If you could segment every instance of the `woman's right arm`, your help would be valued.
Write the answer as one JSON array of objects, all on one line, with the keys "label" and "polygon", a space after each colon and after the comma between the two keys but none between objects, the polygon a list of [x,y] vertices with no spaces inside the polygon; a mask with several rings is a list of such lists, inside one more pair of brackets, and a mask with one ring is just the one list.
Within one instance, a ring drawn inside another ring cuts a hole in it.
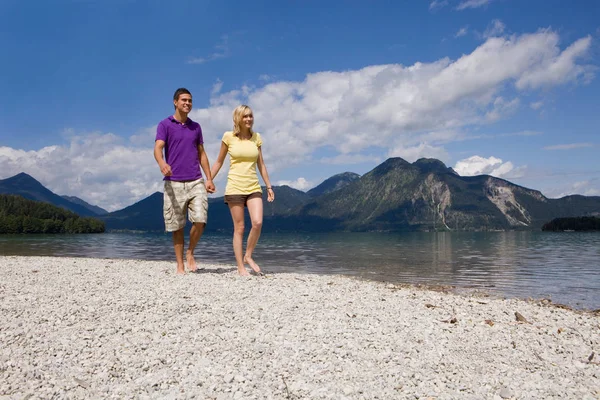
[{"label": "woman's right arm", "polygon": [[215,179],[223,164],[223,163],[228,151],[228,149],[227,145],[223,142],[221,142],[221,146],[220,149],[219,154],[216,161],[213,164],[211,169],[211,173],[213,180]]}]

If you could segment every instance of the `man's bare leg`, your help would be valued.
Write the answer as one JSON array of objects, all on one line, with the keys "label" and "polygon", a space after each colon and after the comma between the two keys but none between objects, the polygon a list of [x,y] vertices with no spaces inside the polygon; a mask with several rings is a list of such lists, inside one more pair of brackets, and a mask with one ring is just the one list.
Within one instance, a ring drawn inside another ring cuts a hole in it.
[{"label": "man's bare leg", "polygon": [[259,265],[252,259],[252,254],[256,246],[261,233],[263,218],[263,207],[262,198],[255,198],[247,200],[247,205],[251,220],[252,226],[247,240],[246,251],[242,261],[250,266],[257,274],[261,272]]},{"label": "man's bare leg", "polygon": [[183,256],[184,242],[184,229],[182,229],[175,231],[172,233],[174,249],[176,257],[177,265],[177,274],[185,274],[185,269]]},{"label": "man's bare leg", "polygon": [[192,272],[197,271],[198,267],[195,260],[194,255],[194,251],[197,244],[203,233],[206,223],[193,223],[190,233],[189,246],[186,252],[186,260],[188,269]]},{"label": "man's bare leg", "polygon": [[243,248],[242,250],[244,227],[244,205],[229,205],[230,210],[234,226],[233,241],[233,247],[237,265],[238,270],[238,274],[242,276],[249,276],[249,274],[245,268],[242,255]]}]

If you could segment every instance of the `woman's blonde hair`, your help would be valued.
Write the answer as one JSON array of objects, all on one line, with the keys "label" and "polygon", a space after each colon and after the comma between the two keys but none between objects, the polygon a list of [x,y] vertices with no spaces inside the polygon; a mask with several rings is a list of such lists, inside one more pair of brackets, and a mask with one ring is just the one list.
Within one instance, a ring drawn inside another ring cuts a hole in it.
[{"label": "woman's blonde hair", "polygon": [[[252,110],[249,106],[242,104],[235,108],[233,112],[233,134],[238,137],[241,130],[240,127],[242,120],[247,111],[250,111],[251,115],[252,114]],[[253,131],[251,127],[250,129],[250,133],[253,134]]]}]

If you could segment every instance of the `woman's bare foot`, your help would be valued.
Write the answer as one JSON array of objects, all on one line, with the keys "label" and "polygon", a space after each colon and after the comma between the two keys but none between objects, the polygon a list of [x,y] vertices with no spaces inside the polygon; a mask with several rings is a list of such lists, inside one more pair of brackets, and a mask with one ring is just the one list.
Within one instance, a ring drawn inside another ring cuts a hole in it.
[{"label": "woman's bare foot", "polygon": [[261,270],[258,264],[255,263],[253,259],[249,256],[245,256],[243,259],[244,263],[249,264],[252,269],[255,273],[260,273],[261,271]]},{"label": "woman's bare foot", "polygon": [[183,265],[179,266],[178,264],[176,272],[177,275],[185,275],[185,269]]},{"label": "woman's bare foot", "polygon": [[241,276],[250,276],[250,275],[246,269],[244,268],[246,267],[244,267],[239,268],[238,266],[238,274]]},{"label": "woman's bare foot", "polygon": [[186,252],[186,260],[188,268],[188,270],[192,272],[196,272],[198,268],[193,254],[189,249]]}]

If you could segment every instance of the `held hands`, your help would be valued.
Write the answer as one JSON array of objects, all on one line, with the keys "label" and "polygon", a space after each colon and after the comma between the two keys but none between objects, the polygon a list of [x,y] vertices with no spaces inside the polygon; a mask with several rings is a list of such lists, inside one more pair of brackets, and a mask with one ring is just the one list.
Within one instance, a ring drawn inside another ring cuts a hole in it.
[{"label": "held hands", "polygon": [[[166,163],[165,163],[160,166],[161,173],[165,176],[172,176],[172,171],[170,166]],[[213,193],[216,191],[215,186],[212,180],[206,180],[205,182],[205,186],[208,193]]]},{"label": "held hands", "polygon": [[170,165],[169,165],[166,163],[165,163],[160,166],[161,173],[165,176],[170,176],[172,175],[172,171]]},{"label": "held hands", "polygon": [[216,190],[215,186],[212,180],[207,180],[209,179],[205,180],[205,186],[208,193],[214,193]]}]

